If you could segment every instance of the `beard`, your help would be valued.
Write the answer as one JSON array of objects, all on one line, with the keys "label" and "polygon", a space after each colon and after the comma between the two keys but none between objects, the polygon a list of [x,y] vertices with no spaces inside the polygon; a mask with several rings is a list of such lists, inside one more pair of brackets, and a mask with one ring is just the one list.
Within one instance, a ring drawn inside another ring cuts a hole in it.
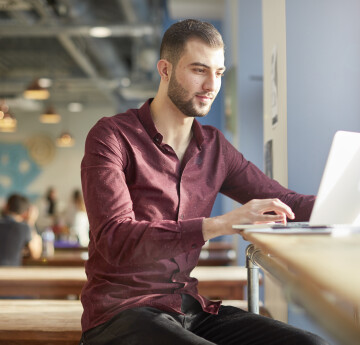
[{"label": "beard", "polygon": [[175,74],[173,74],[170,79],[169,84],[168,91],[167,95],[176,107],[185,115],[189,117],[203,117],[207,115],[211,108],[211,104],[204,103],[200,102],[200,110],[196,109],[194,102],[194,97],[189,97],[189,92],[184,88],[182,86],[177,80]]}]

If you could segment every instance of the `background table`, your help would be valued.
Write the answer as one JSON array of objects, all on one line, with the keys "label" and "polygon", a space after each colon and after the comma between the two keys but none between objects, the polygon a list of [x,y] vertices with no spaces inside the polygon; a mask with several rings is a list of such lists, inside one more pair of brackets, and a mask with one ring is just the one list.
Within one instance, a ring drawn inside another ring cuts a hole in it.
[{"label": "background table", "polygon": [[211,299],[236,300],[240,300],[244,299],[244,289],[247,284],[247,275],[245,267],[237,266],[198,266],[192,271],[191,276],[197,278],[199,282],[198,285],[198,289],[201,294]]},{"label": "background table", "polygon": [[[82,287],[86,281],[86,276],[84,267],[70,267],[44,266],[4,267],[0,267],[0,296],[33,296],[39,298],[63,298],[69,295],[80,295]],[[244,287],[247,281],[245,268],[236,266],[221,267],[205,266],[195,267],[191,275],[199,280],[199,292],[205,296],[212,299],[239,300],[243,299],[244,293]]]},{"label": "background table", "polygon": [[[38,259],[34,259],[29,257],[23,259],[23,266],[83,266],[88,258],[87,248],[81,247],[67,247],[64,245],[61,247],[55,248],[54,256],[50,257],[42,257]],[[209,242],[208,245],[203,247],[199,257],[198,266],[223,266],[234,265],[236,260],[236,252],[232,243],[228,242],[217,242]]]},{"label": "background table", "polygon": [[23,259],[23,266],[58,266],[65,267],[63,266],[76,267],[84,267],[85,263],[88,258],[88,253],[86,251],[79,250],[75,248],[74,249],[60,250],[56,250],[53,256],[46,257],[42,257],[38,259],[34,259],[29,257]]},{"label": "background table", "polygon": [[79,296],[82,288],[86,280],[86,275],[83,267],[0,267],[0,296],[24,296],[40,298],[64,298],[70,295],[74,295]]}]

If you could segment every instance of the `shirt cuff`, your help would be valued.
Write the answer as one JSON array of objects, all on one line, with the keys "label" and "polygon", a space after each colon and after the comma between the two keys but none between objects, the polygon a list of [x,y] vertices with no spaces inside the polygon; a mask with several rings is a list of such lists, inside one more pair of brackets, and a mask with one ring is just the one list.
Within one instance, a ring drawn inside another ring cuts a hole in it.
[{"label": "shirt cuff", "polygon": [[180,221],[181,228],[182,244],[184,251],[188,251],[197,249],[203,246],[205,243],[203,236],[202,230],[203,216],[202,218],[198,218]]}]

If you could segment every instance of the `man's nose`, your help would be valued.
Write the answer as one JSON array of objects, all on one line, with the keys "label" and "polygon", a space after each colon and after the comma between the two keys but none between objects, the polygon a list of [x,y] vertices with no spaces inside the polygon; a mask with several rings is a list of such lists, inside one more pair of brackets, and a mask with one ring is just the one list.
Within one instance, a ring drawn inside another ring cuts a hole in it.
[{"label": "man's nose", "polygon": [[209,73],[209,74],[206,79],[203,86],[204,90],[212,92],[216,91],[220,87],[221,81],[217,76],[215,73]]}]

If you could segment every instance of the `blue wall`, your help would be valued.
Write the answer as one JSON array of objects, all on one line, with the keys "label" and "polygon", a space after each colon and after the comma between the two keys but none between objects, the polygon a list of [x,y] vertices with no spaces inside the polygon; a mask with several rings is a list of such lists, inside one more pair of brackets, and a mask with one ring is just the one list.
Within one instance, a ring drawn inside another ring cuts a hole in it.
[{"label": "blue wall", "polygon": [[[237,110],[236,143],[238,148],[244,155],[249,160],[262,169],[263,165],[263,85],[262,81],[263,71],[262,40],[262,0],[239,0],[237,4],[238,11],[235,17],[237,18],[238,32],[234,35],[232,32],[232,25],[231,20],[223,22],[224,40],[226,44],[225,57],[226,67],[236,66],[237,70],[236,80],[237,88],[236,92],[237,98]],[[245,264],[245,250],[248,244],[238,235],[238,264],[244,266]],[[234,202],[224,199],[223,204],[224,211],[231,211],[234,207]],[[232,14],[231,1],[227,1],[227,5],[225,9],[225,18],[232,18]],[[235,45],[231,40],[231,37],[235,37],[237,41]],[[237,61],[233,61],[233,56],[237,56]],[[237,49],[235,55],[233,49]],[[225,84],[227,80],[225,77]]]},{"label": "blue wall", "polygon": [[[289,187],[299,192],[307,194],[316,194],[334,133],[338,130],[360,131],[360,23],[359,19],[360,9],[360,1],[356,0],[304,0],[300,1],[292,0],[286,0],[287,67],[288,135],[288,167]],[[321,335],[329,340],[332,345],[336,343],[330,338],[299,310],[289,305],[289,323],[309,330]]]},{"label": "blue wall", "polygon": [[238,67],[238,123],[237,130],[239,150],[243,153],[246,158],[251,161],[261,169],[263,168],[263,67],[262,34],[262,0],[240,0],[238,3],[238,59],[237,63]]},{"label": "blue wall", "polygon": [[286,5],[287,65],[288,119],[288,145],[289,187],[299,192],[316,195],[329,150],[332,138],[336,130],[360,131],[360,23],[359,19],[360,9],[360,1],[356,0],[305,0],[301,1],[287,0]]}]

